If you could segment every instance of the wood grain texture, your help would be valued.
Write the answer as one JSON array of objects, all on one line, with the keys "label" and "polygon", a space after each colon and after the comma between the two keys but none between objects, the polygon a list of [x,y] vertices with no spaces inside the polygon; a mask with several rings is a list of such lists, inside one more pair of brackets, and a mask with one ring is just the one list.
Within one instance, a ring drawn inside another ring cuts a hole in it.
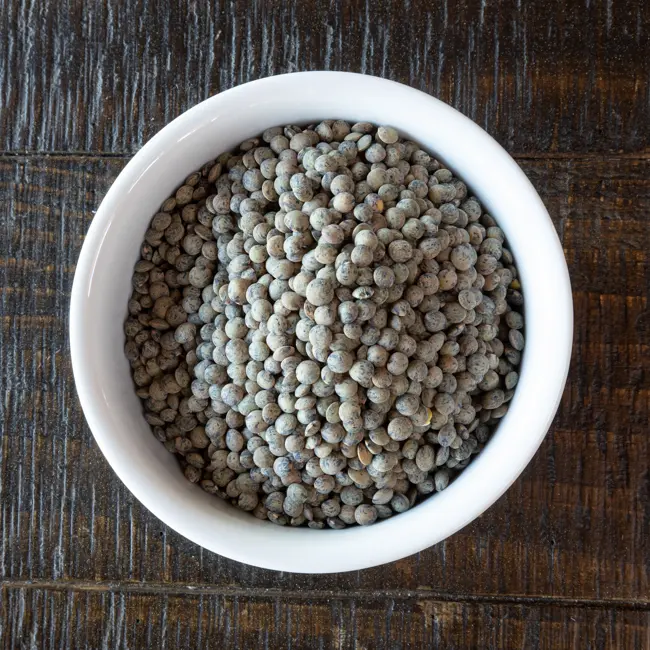
[{"label": "wood grain texture", "polygon": [[[119,0],[0,0],[0,583],[0,648],[260,648],[398,650],[409,648],[486,649],[650,650],[650,439],[650,262],[650,3],[639,0],[439,0],[349,0],[217,0],[207,3],[194,0]],[[75,263],[94,210],[130,155],[172,118],[209,96],[249,80],[277,73],[317,69],[356,71],[394,79],[440,97],[479,123],[517,158],[546,203],[562,240],[574,287],[575,333],[571,374],[553,427],[533,461],[505,496],[476,521],[446,541],[415,556],[377,569],[325,576],[299,576],[247,567],[203,550],[166,527],[142,507],[120,483],[94,443],[76,398],[69,357],[67,312]]]},{"label": "wood grain texture", "polygon": [[[593,599],[603,611],[578,616],[615,617],[614,609],[627,606],[650,608],[650,548],[646,542],[650,521],[650,442],[648,438],[650,379],[648,287],[650,283],[650,160],[646,157],[594,156],[566,158],[520,158],[520,163],[542,195],[561,235],[574,284],[576,319],[575,344],[571,373],[555,424],[529,467],[503,498],[479,519],[444,543],[387,567],[331,576],[302,576],[275,573],[244,566],[204,551],[165,527],[128,493],[104,460],[84,422],[75,394],[67,346],[67,309],[75,262],[94,208],[127,160],[122,158],[64,156],[30,157],[0,157],[0,280],[1,294],[0,365],[4,374],[0,414],[0,523],[3,532],[0,550],[0,576],[10,585],[17,581],[98,582],[98,586],[144,584],[155,590],[210,587],[226,599],[229,589],[245,589],[251,599],[270,587],[286,594],[326,594],[334,600],[354,591],[361,600],[371,594],[397,597],[407,591],[416,599],[498,598],[541,598],[550,604],[578,599],[580,608]],[[528,634],[528,622],[555,616],[554,611],[522,608],[512,612],[516,634]],[[75,610],[87,597],[57,594],[47,607]],[[571,625],[565,609],[552,628]],[[604,641],[595,647],[641,647]],[[322,634],[330,634],[330,619],[324,619]],[[97,611],[112,611],[106,599]],[[31,591],[28,598],[51,598]],[[421,634],[434,634],[421,622]]]},{"label": "wood grain texture", "polygon": [[518,648],[529,650],[646,650],[650,645],[650,611],[604,609],[575,606],[532,605],[438,601],[430,599],[369,599],[345,598],[330,600],[283,597],[255,598],[206,595],[149,594],[109,591],[74,591],[11,588],[0,591],[0,639],[4,639],[4,648],[14,650],[38,647],[87,650],[140,648],[183,649],[217,647],[221,650],[270,649],[405,650],[411,648],[455,650],[508,650]]},{"label": "wood grain texture", "polygon": [[584,0],[467,0],[451,1],[333,0],[268,0],[199,2],[187,0],[105,2],[101,0],[0,0],[0,151],[69,151],[133,152],[174,116],[213,94],[258,77],[301,70],[330,69],[368,73],[407,83],[447,101],[483,126],[509,149],[517,153],[647,151],[650,119],[650,3],[642,1]]}]

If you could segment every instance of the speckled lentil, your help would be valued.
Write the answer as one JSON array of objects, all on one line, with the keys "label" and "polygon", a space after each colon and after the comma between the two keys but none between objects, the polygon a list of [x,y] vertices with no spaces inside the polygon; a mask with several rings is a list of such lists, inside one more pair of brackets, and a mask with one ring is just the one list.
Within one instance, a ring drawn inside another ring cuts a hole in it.
[{"label": "speckled lentil", "polygon": [[273,127],[205,165],[186,179],[151,219],[134,272],[125,328],[125,351],[151,432],[178,458],[186,479],[257,517],[279,525],[338,529],[353,525],[367,525],[405,511],[430,494],[443,490],[482,449],[506,411],[517,384],[524,341],[523,299],[518,273],[503,232],[459,178],[415,143],[401,139],[394,127],[327,119],[317,125]]}]

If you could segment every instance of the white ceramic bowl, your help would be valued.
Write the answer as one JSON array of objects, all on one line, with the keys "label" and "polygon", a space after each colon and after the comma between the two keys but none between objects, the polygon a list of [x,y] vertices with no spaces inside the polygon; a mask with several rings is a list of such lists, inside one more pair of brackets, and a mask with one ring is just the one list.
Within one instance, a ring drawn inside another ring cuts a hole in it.
[{"label": "white ceramic bowl", "polygon": [[[569,276],[560,243],[543,203],[522,171],[507,153],[477,125],[447,105],[417,90],[380,78],[340,72],[305,72],[262,79],[229,90],[198,104],[165,127],[133,157],[107,193],[89,229],[76,269],[70,309],[70,338],[75,381],[86,419],[105,457],[126,486],[154,514],[178,532],[206,549],[248,564],[283,571],[321,573],[360,569],[403,558],[441,541],[477,517],[503,494],[531,459],[547,431],[558,406],[568,371],[572,337],[572,306]],[[330,117],[392,125],[447,163],[470,187],[503,228],[516,258],[525,295],[526,346],[519,384],[509,411],[485,449],[447,489],[409,511],[369,527],[354,527],[339,531],[287,528],[260,521],[187,482],[172,455],[152,436],[135,395],[123,349],[123,325],[133,269],[148,222],[163,201],[187,175],[218,154],[273,125],[312,123]]]}]

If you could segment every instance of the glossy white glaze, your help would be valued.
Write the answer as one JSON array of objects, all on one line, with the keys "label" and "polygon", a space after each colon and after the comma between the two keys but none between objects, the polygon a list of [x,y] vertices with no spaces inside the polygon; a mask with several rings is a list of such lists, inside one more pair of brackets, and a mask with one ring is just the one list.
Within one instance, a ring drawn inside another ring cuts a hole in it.
[{"label": "glossy white glaze", "polygon": [[[245,84],[206,100],[170,123],[138,152],[112,185],[92,222],[77,265],[70,308],[70,338],[75,381],[86,419],[108,462],[133,494],[166,524],[204,548],[245,563],[276,570],[321,573],[361,569],[402,558],[441,541],[477,517],[503,494],[531,459],[547,431],[558,406],[568,371],[572,338],[572,304],[569,277],[560,242],[542,202],[523,172],[506,152],[477,125],[447,105],[417,90],[380,78],[341,72],[306,72],[268,78]],[[449,488],[410,511],[367,528],[355,527],[340,531],[284,528],[255,519],[185,481],[176,461],[152,435],[142,415],[123,352],[123,325],[133,269],[147,224],[164,199],[193,171],[220,153],[273,125],[314,122],[330,117],[392,125],[446,162],[472,189],[505,232],[519,268],[526,301],[526,346],[519,384],[509,411],[487,447]]]}]

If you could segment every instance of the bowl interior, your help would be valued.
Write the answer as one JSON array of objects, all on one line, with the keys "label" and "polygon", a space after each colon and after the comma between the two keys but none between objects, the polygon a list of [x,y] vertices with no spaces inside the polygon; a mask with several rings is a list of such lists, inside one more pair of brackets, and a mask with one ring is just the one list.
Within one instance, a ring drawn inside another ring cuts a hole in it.
[{"label": "bowl interior", "polygon": [[[75,378],[84,413],[100,447],[117,474],[142,503],[172,528],[204,547],[231,558],[261,567],[300,572],[332,572],[362,568],[405,557],[445,538],[479,515],[505,491],[531,458],[545,434],[558,405],[567,372],[571,346],[572,314],[568,272],[557,236],[543,204],[521,170],[497,143],[475,124],[440,101],[400,84],[356,74],[316,72],[271,77],[238,87],[203,102],[168,125],[133,158],[110,189],[92,222],[76,271],[71,304],[71,343]],[[368,528],[355,527],[339,531],[283,528],[255,519],[186,482],[175,460],[153,436],[142,415],[123,352],[123,325],[133,269],[148,222],[166,197],[192,172],[220,153],[273,125],[311,123],[327,117],[390,124],[446,162],[468,185],[503,229],[518,263],[526,300],[526,351],[517,391],[508,413],[485,449],[448,489],[407,512]],[[376,544],[377,535],[390,535],[391,544]]]}]

